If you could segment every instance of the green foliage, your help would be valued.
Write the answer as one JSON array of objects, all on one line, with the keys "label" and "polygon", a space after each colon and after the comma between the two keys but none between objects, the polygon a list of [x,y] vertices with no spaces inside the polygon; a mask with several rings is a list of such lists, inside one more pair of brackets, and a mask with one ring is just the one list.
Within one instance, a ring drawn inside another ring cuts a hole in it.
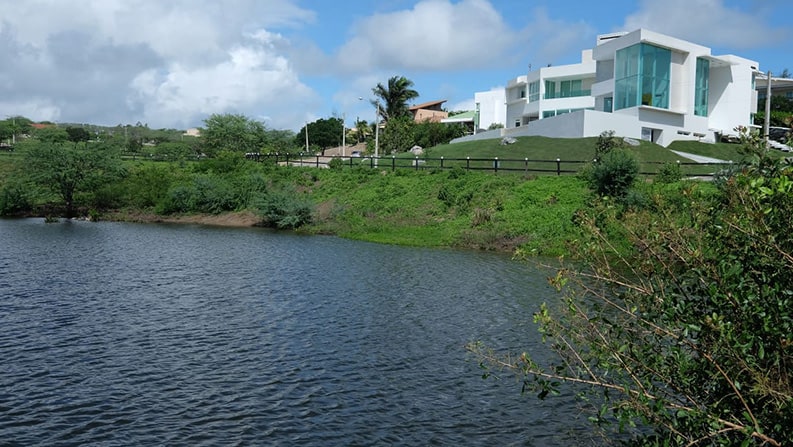
[{"label": "green foliage", "polygon": [[68,140],[76,144],[82,142],[84,143],[90,140],[91,135],[85,128],[81,127],[67,127],[65,130],[68,135]]},{"label": "green foliage", "polygon": [[77,147],[69,145],[46,143],[39,143],[31,146],[26,153],[25,162],[25,170],[33,182],[51,190],[60,196],[65,208],[66,217],[72,217],[74,212],[76,194],[81,193],[93,194],[102,186],[122,176],[124,171],[117,153],[110,149],[102,146],[92,147]]},{"label": "green foliage", "polygon": [[264,124],[239,114],[214,114],[204,120],[205,127],[202,131],[202,135],[205,151],[208,155],[213,156],[220,151],[230,151],[248,153],[261,152],[267,143],[267,136]]},{"label": "green foliage", "polygon": [[[470,347],[488,363],[517,369],[524,379],[524,388],[546,398],[564,382],[581,384],[592,412],[591,420],[602,427],[629,434],[633,445],[789,445],[793,439],[793,339],[793,234],[789,231],[793,202],[793,166],[770,156],[760,140],[749,135],[744,141],[754,161],[716,190],[709,185],[690,183],[656,186],[648,197],[652,205],[626,211],[602,200],[576,217],[582,230],[579,241],[572,245],[573,264],[564,264],[550,281],[562,294],[562,300],[542,306],[533,316],[543,336],[559,355],[557,363],[540,365],[527,352],[509,362],[476,344]],[[630,244],[615,247],[614,233]]]},{"label": "green foliage", "polygon": [[328,162],[328,168],[332,169],[339,170],[343,168],[344,162],[341,158],[334,158]]},{"label": "green foliage", "polygon": [[3,184],[0,188],[0,216],[9,215],[29,209],[31,205],[29,194],[29,186],[20,181],[16,180]]},{"label": "green foliage", "polygon": [[69,140],[69,136],[68,132],[64,129],[59,127],[51,126],[38,129],[34,132],[33,136],[38,140],[45,143],[62,143]]},{"label": "green foliage", "polygon": [[221,177],[213,175],[199,175],[194,177],[189,184],[177,184],[169,188],[165,198],[158,207],[158,211],[162,213],[183,213],[192,212],[216,214],[237,209],[240,204],[238,196],[230,184]]},{"label": "green foliage", "polygon": [[623,198],[637,178],[639,170],[639,165],[635,158],[628,152],[622,149],[614,149],[612,148],[601,155],[588,172],[588,179],[590,186],[598,195],[619,198]]},{"label": "green foliage", "polygon": [[313,207],[309,201],[302,198],[295,192],[287,190],[280,190],[271,192],[263,196],[257,205],[258,212],[262,216],[264,225],[280,229],[294,229],[310,223],[312,219]]},{"label": "green foliage", "polygon": [[308,139],[311,147],[315,146],[321,148],[323,155],[326,148],[341,146],[342,141],[343,123],[341,118],[332,117],[327,119],[320,119],[304,126],[294,137],[294,145],[305,150],[306,132],[306,126],[308,129]]},{"label": "green foliage", "polygon": [[665,163],[654,178],[654,181],[661,183],[673,183],[682,180],[682,172],[679,164],[675,163]]},{"label": "green foliage", "polygon": [[420,123],[415,124],[412,131],[413,135],[413,144],[421,146],[423,148],[431,148],[443,144],[449,143],[453,139],[465,135],[466,128],[461,124],[446,124],[438,122],[425,121]]},{"label": "green foliage", "polygon": [[380,143],[380,156],[394,154],[400,152],[404,152],[410,149],[415,143],[413,132],[416,125],[411,117],[405,115],[391,119],[381,134]]},{"label": "green foliage", "polygon": [[488,126],[487,130],[503,129],[504,128],[504,124],[500,123],[492,123]]},{"label": "green foliage", "polygon": [[611,150],[625,147],[625,144],[623,140],[614,136],[615,132],[612,130],[607,131],[603,131],[597,138],[595,145],[595,157],[598,161],[606,154],[610,152]]},{"label": "green foliage", "polygon": [[[385,121],[389,122],[395,118],[410,116],[408,102],[413,99],[419,97],[419,93],[410,87],[414,86],[414,82],[402,76],[394,76],[388,79],[387,86],[379,83],[371,90],[378,99],[383,101],[383,105],[379,106],[380,115]],[[372,104],[377,106],[377,101]]]}]

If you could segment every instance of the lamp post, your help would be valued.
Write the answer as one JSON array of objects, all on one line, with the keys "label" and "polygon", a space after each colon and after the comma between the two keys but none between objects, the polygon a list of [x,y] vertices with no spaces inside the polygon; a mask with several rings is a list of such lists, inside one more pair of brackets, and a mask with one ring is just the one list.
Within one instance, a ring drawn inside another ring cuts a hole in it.
[{"label": "lamp post", "polygon": [[376,101],[376,108],[375,133],[375,165],[377,165],[379,154],[379,126],[380,110],[379,101]]},{"label": "lamp post", "polygon": [[345,156],[346,142],[346,127],[345,118],[346,116],[343,112],[342,117],[342,154],[341,152],[342,157]]}]

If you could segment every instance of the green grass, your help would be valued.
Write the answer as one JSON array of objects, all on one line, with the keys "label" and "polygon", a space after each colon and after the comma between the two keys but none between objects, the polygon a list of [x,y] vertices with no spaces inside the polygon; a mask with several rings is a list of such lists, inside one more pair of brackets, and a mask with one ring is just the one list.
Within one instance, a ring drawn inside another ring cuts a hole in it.
[{"label": "green grass", "polygon": [[[443,157],[442,168],[459,167],[475,170],[494,172],[494,159],[499,158],[499,172],[513,172],[536,175],[557,175],[557,169],[566,174],[578,172],[595,157],[595,144],[598,137],[578,138],[554,138],[533,136],[531,137],[518,137],[513,145],[501,145],[501,139],[494,139],[442,145],[428,149],[419,159],[418,170],[442,167],[440,158]],[[685,146],[681,148],[665,148],[654,143],[640,140],[638,146],[626,146],[627,150],[635,155],[641,166],[641,172],[647,174],[657,173],[666,164],[681,162],[684,175],[705,175],[721,168],[712,166],[697,166],[693,161],[674,153],[670,149],[704,155]],[[386,169],[416,169],[416,156],[409,153],[401,153],[390,159],[380,160],[380,167]],[[366,159],[362,163],[368,167],[370,162]]]}]

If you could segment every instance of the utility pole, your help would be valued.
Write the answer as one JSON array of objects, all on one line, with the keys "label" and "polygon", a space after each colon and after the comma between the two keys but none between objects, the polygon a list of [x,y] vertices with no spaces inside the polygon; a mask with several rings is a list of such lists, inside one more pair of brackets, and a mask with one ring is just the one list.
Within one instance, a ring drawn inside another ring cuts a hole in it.
[{"label": "utility pole", "polygon": [[305,137],[306,153],[310,152],[309,151],[309,146],[308,127],[308,122],[306,122],[305,131]]}]

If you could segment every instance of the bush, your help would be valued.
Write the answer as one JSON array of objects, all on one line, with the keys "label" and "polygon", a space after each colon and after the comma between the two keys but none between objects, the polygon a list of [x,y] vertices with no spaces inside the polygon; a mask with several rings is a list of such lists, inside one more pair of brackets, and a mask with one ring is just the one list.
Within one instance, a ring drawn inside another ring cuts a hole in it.
[{"label": "bush", "polygon": [[0,215],[9,215],[13,213],[30,209],[31,205],[27,192],[28,189],[20,182],[10,182],[2,187],[0,190]]},{"label": "bush", "polygon": [[328,163],[328,168],[338,170],[342,169],[344,163],[342,159],[337,157],[333,157]]},{"label": "bush", "polygon": [[673,183],[682,180],[682,172],[678,163],[667,163],[662,166],[655,178],[655,182],[663,184]]},{"label": "bush", "polygon": [[[560,302],[542,305],[534,317],[542,334],[558,354],[558,362],[537,364],[528,352],[507,361],[476,344],[469,346],[489,364],[514,368],[522,375],[524,390],[536,391],[541,399],[557,391],[563,381],[585,385],[582,395],[591,405],[593,423],[632,435],[631,445],[786,446],[793,440],[793,301],[793,235],[790,231],[790,216],[793,211],[793,166],[770,157],[759,138],[743,142],[754,149],[755,160],[723,185],[713,196],[697,197],[690,185],[677,189],[689,205],[681,211],[676,200],[666,200],[665,194],[673,194],[673,187],[654,197],[653,207],[619,214],[605,202],[576,216],[583,230],[580,243],[574,244],[575,265],[564,265],[550,281],[564,294]],[[618,227],[629,247],[619,251],[605,233],[608,226]]]},{"label": "bush", "polygon": [[588,182],[591,188],[600,196],[608,196],[616,198],[620,198],[624,197],[628,190],[637,178],[639,170],[639,165],[635,158],[629,153],[622,149],[612,149],[605,153],[591,168],[588,172]]},{"label": "bush", "polygon": [[263,218],[263,225],[281,229],[294,229],[312,222],[313,205],[309,202],[298,197],[296,193],[285,191],[275,191],[267,194],[262,197],[257,205],[259,213]]}]

